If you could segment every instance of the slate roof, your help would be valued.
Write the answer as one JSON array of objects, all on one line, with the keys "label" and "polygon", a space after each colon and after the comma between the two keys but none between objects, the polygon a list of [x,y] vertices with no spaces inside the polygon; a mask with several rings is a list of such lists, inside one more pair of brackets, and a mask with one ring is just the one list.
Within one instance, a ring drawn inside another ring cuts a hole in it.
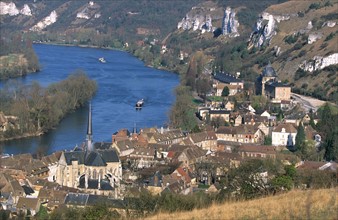
[{"label": "slate roof", "polygon": [[110,149],[112,145],[112,143],[108,142],[95,142],[94,144],[94,148],[97,149],[103,150],[108,149]]},{"label": "slate roof", "polygon": [[217,139],[216,135],[214,131],[203,131],[205,132],[194,133],[190,134],[191,140],[194,142],[192,143],[197,143],[208,140],[217,140]]},{"label": "slate roof", "polygon": [[264,69],[262,73],[263,77],[277,77],[277,75],[274,69],[271,65],[271,63],[269,63]]},{"label": "slate roof", "polygon": [[297,129],[295,128],[293,124],[289,123],[284,123],[286,124],[280,124],[276,127],[275,128],[273,131],[274,132],[282,132],[283,128],[285,129],[285,133],[297,133]]},{"label": "slate roof", "polygon": [[230,116],[230,111],[226,110],[211,110],[210,109],[209,114],[229,114]]},{"label": "slate roof", "polygon": [[216,75],[214,77],[215,79],[220,81],[224,83],[231,84],[229,83],[240,82],[242,81],[238,79],[234,76],[230,74],[226,73],[216,73]]},{"label": "slate roof", "polygon": [[87,206],[85,205],[93,206],[102,203],[106,204],[110,207],[117,208],[124,208],[126,205],[126,200],[124,200],[110,199],[109,197],[100,195],[95,195],[79,193],[68,193],[65,200],[65,204],[70,205],[74,205]]},{"label": "slate roof", "polygon": [[267,82],[266,85],[266,87],[270,86],[271,87],[275,87],[273,88],[278,87],[290,87],[290,85],[284,83],[278,82]]},{"label": "slate roof", "polygon": [[16,207],[20,209],[22,208],[26,209],[30,209],[34,210],[37,209],[38,203],[39,202],[38,198],[31,198],[23,197],[19,197],[18,203],[17,203]]},{"label": "slate roof", "polygon": [[240,145],[238,150],[242,152],[254,152],[270,154],[276,154],[276,150],[275,147],[271,146],[264,146],[260,145],[262,146],[256,145]]},{"label": "slate roof", "polygon": [[72,205],[85,206],[87,203],[87,199],[88,201],[89,194],[77,193],[68,193],[68,194],[65,199],[65,202],[63,202],[67,205]]},{"label": "slate roof", "polygon": [[85,151],[76,151],[64,152],[64,155],[66,159],[66,163],[70,166],[73,160],[77,160],[79,164],[84,164],[88,166],[104,166],[108,165],[105,163],[114,162],[119,162],[119,158],[115,150],[113,149],[110,149],[106,150],[99,150],[87,152]]},{"label": "slate roof", "polygon": [[257,126],[251,125],[246,124],[246,125],[241,124],[241,125],[233,127],[229,126],[223,126],[219,127],[216,133],[221,134],[255,134],[259,128]]}]

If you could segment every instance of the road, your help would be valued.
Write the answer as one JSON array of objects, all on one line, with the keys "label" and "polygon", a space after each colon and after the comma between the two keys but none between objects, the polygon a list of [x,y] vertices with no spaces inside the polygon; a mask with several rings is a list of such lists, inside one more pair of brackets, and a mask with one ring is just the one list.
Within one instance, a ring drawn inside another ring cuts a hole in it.
[{"label": "road", "polygon": [[311,108],[314,112],[316,112],[318,108],[324,104],[325,104],[325,101],[324,101],[310,97],[297,94],[293,93],[291,93],[291,96],[294,100],[295,101],[301,104],[302,107],[308,112],[309,112]]}]

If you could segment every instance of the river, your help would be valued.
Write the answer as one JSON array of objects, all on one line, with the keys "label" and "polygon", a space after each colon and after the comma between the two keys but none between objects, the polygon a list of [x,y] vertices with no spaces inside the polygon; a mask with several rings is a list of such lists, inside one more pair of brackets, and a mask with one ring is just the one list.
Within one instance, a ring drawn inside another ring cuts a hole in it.
[{"label": "river", "polygon": [[[111,137],[113,133],[123,128],[128,128],[131,132],[135,126],[137,130],[147,127],[158,127],[165,126],[168,122],[168,114],[171,106],[175,100],[174,91],[175,87],[179,84],[179,75],[169,72],[155,69],[145,66],[143,62],[123,51],[76,47],[57,46],[53,45],[35,44],[34,48],[39,60],[41,67],[41,72],[30,74],[25,77],[17,79],[21,81],[25,84],[30,84],[34,81],[38,81],[42,86],[45,86],[66,79],[68,75],[79,69],[84,70],[90,78],[95,79],[98,85],[98,90],[92,100],[93,138],[95,142],[111,142]],[[59,150],[71,150],[77,145],[81,145],[85,139],[88,113],[88,105],[66,116],[56,128],[41,136],[37,137],[24,138],[10,141],[0,142],[3,153],[14,154],[44,152],[46,155]],[[135,103],[142,97],[145,101],[144,107],[139,111],[135,111]],[[105,57],[106,63],[99,62],[98,57]]]}]

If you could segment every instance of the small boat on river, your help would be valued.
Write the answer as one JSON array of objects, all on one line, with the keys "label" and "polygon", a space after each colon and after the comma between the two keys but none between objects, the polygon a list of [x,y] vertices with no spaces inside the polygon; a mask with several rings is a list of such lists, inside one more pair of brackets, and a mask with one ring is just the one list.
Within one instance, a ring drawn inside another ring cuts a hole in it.
[{"label": "small boat on river", "polygon": [[101,63],[106,63],[106,59],[105,61],[104,57],[100,57],[99,60]]},{"label": "small boat on river", "polygon": [[141,100],[138,100],[135,106],[136,109],[141,109],[143,107],[144,103],[144,99],[139,99]]}]

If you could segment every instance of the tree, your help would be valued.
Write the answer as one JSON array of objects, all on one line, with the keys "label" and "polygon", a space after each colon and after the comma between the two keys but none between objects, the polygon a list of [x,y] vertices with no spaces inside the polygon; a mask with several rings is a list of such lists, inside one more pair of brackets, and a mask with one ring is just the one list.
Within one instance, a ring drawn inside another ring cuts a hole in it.
[{"label": "tree", "polygon": [[265,136],[264,139],[264,145],[272,145],[272,137],[270,136]]},{"label": "tree", "polygon": [[228,96],[229,94],[229,88],[226,86],[225,86],[222,91],[222,92],[221,96],[224,97]]},{"label": "tree", "polygon": [[337,110],[333,109],[335,108],[327,103],[325,105],[318,110],[320,116],[320,120],[316,126],[319,131],[321,134],[324,140],[324,147],[325,151],[324,155],[324,159],[328,161],[334,160],[337,161],[338,159],[338,126],[337,128],[338,120],[338,115]]},{"label": "tree", "polygon": [[305,133],[304,128],[301,123],[300,123],[297,129],[297,134],[295,140],[295,146],[296,150],[302,153],[303,149],[302,150],[305,139]]}]

